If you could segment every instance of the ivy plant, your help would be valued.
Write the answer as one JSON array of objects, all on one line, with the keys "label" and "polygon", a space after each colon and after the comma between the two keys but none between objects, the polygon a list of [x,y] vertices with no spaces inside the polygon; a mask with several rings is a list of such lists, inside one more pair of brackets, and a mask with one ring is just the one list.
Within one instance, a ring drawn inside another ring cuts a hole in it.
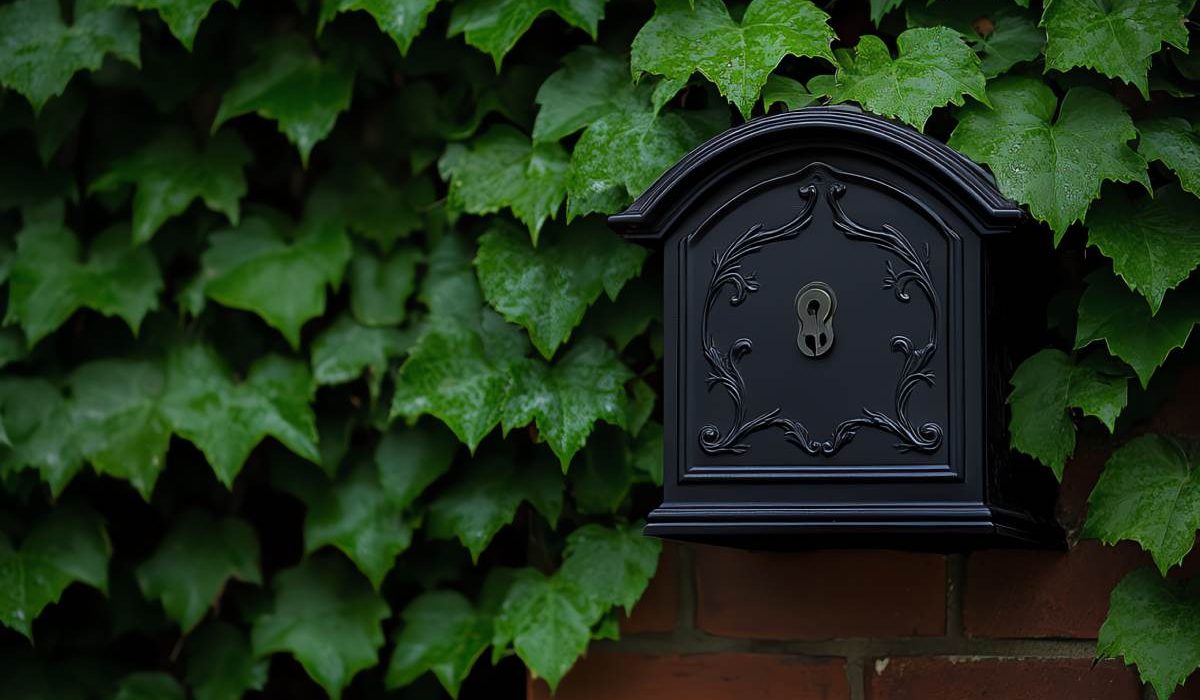
[{"label": "ivy plant", "polygon": [[0,545],[0,669],[28,697],[236,699],[258,690],[272,697],[483,697],[529,673],[555,688],[594,639],[613,637],[656,571],[660,544],[639,534],[642,510],[662,481],[660,257],[617,238],[603,224],[692,148],[749,118],[820,104],[849,104],[926,132],[988,168],[1004,194],[1029,211],[1029,250],[1053,250],[1057,290],[1044,328],[1009,378],[1011,446],[1064,479],[1081,439],[1110,450],[1079,536],[1139,544],[1151,563],[1116,586],[1096,655],[1123,658],[1165,700],[1200,666],[1198,582],[1177,576],[1200,527],[1199,449],[1186,437],[1144,427],[1156,404],[1171,400],[1200,312],[1200,166],[1193,0],[750,0],[326,0],[277,4],[253,0],[0,0]]}]

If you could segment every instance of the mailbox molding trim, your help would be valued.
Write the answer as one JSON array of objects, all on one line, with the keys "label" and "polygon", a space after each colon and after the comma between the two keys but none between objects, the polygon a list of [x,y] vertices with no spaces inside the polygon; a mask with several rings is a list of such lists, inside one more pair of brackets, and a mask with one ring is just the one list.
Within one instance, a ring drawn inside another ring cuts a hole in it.
[{"label": "mailbox molding trim", "polygon": [[943,187],[957,193],[959,201],[968,204],[981,233],[1006,232],[1026,217],[1024,211],[1000,194],[991,175],[981,167],[947,146],[924,136],[911,128],[865,113],[853,106],[825,106],[807,108],[754,119],[720,134],[699,146],[666,172],[625,210],[607,217],[609,224],[623,236],[630,239],[661,240],[675,215],[682,211],[695,193],[704,189],[705,181],[732,163],[751,160],[755,151],[775,150],[791,141],[821,142],[822,134],[845,146],[853,141],[855,149],[867,153],[889,153],[894,161],[922,165],[922,174]]},{"label": "mailbox molding trim", "polygon": [[[882,189],[920,209],[952,244],[960,239],[942,218],[914,197],[878,179],[841,170],[816,161],[798,170],[757,183],[730,198],[684,239],[690,243],[731,208],[759,190],[793,180],[803,182],[796,192],[804,201],[804,207],[792,220],[770,229],[758,223],[733,240],[712,262],[713,272],[706,291],[700,334],[704,357],[710,369],[708,385],[725,389],[733,405],[733,422],[724,430],[711,422],[700,427],[697,437],[705,454],[744,454],[750,446],[740,441],[752,433],[771,428],[782,428],[784,438],[811,456],[833,456],[853,440],[861,428],[868,427],[892,433],[899,441],[894,445],[899,451],[936,452],[943,443],[944,429],[931,421],[914,427],[907,415],[907,404],[912,392],[923,383],[933,387],[935,376],[927,367],[937,350],[937,333],[942,317],[942,303],[927,268],[926,263],[901,231],[885,223],[880,231],[861,225],[845,212],[840,200],[849,181]],[[736,363],[753,350],[753,340],[743,337],[733,341],[726,352],[719,349],[708,327],[709,315],[722,289],[733,286],[728,302],[732,307],[740,304],[761,287],[758,281],[741,273],[741,260],[777,242],[794,238],[810,226],[814,209],[821,200],[831,208],[834,227],[850,240],[870,243],[896,256],[906,267],[897,272],[891,260],[887,262],[883,288],[892,289],[898,302],[910,302],[909,284],[916,284],[930,304],[932,319],[929,338],[922,347],[903,334],[891,337],[890,347],[905,356],[894,394],[894,416],[863,406],[862,415],[843,420],[834,428],[832,440],[813,440],[801,421],[781,416],[779,408],[770,409],[752,418],[746,418],[747,388]],[[790,476],[830,478],[830,471],[821,467],[797,466],[762,471],[737,468],[699,467],[706,478],[775,478]],[[869,474],[897,478],[905,471],[892,468],[840,468],[831,471],[840,478],[857,478]],[[911,474],[919,478],[943,474],[946,470],[937,466]],[[691,467],[683,477],[688,478],[698,467]]]}]

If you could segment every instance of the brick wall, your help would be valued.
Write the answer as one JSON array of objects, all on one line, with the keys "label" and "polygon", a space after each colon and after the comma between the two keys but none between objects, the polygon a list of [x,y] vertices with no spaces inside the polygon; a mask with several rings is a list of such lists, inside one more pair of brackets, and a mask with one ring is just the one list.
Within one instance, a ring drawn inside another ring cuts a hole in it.
[{"label": "brick wall", "polygon": [[[621,641],[596,643],[559,686],[557,700],[965,700],[1154,700],[1153,692],[1139,685],[1135,672],[1118,661],[1093,664],[1096,637],[1107,611],[1109,592],[1125,573],[1150,561],[1135,544],[1107,547],[1085,540],[1066,552],[1007,550],[948,555],[885,551],[819,551],[789,554],[756,553],[705,546],[667,545],[658,573],[642,601],[624,623]],[[1108,453],[1082,444],[1060,490],[1059,519],[1073,532],[1083,520],[1087,496]],[[1173,696],[1175,700],[1200,700],[1200,682],[1194,681]],[[544,700],[550,696],[544,682],[530,680],[528,699]],[[1190,574],[1200,573],[1195,553],[1183,567]]]}]

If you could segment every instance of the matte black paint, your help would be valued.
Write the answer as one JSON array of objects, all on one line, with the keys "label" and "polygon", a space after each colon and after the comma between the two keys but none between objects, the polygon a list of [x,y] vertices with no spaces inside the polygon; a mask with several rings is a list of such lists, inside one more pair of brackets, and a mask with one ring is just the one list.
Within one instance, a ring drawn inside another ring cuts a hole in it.
[{"label": "matte black paint", "polygon": [[[1052,520],[1054,486],[1045,469],[1008,450],[1004,397],[1014,349],[1040,319],[1036,314],[1011,313],[1007,304],[1029,305],[1029,296],[1010,283],[1022,270],[993,270],[1018,258],[1010,234],[1024,225],[1023,211],[1000,195],[986,171],[939,142],[901,125],[843,107],[815,107],[752,120],[697,147],[609,223],[624,236],[664,246],[664,503],[649,515],[647,534],[758,548],[799,548],[834,544],[950,549],[979,544],[1062,545],[1062,534]],[[799,295],[819,283],[833,294],[837,310],[827,319],[830,345],[821,352],[803,352],[805,327]]]}]

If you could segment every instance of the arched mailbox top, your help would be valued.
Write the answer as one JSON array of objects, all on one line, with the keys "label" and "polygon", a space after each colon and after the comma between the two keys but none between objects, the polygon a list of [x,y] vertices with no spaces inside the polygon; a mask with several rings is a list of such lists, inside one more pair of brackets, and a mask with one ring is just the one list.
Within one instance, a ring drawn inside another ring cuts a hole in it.
[{"label": "arched mailbox top", "polygon": [[719,134],[692,151],[664,174],[624,211],[608,217],[610,225],[625,237],[658,240],[665,235],[674,216],[687,208],[694,196],[735,166],[770,153],[777,153],[812,145],[872,155],[922,175],[953,196],[974,218],[981,233],[1011,231],[1025,216],[1024,212],[1000,193],[988,171],[948,146],[909,127],[844,106],[819,106],[758,118]]}]

